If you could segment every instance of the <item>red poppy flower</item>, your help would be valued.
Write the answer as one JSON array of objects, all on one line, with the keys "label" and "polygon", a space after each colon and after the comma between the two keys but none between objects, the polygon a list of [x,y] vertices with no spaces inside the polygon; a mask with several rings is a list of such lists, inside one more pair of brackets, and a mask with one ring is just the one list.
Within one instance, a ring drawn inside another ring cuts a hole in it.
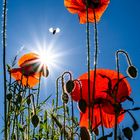
[{"label": "red poppy flower", "polygon": [[32,87],[36,85],[39,81],[39,77],[42,76],[42,75],[47,77],[48,75],[48,68],[45,64],[41,64],[41,62],[39,57],[40,56],[34,53],[29,53],[24,55],[19,59],[18,63],[19,67],[20,68],[14,68],[10,70],[11,75],[15,80],[20,81],[23,83],[21,84],[25,86],[28,85],[30,87]]},{"label": "red poppy flower", "polygon": [[[125,97],[130,95],[131,89],[129,84],[122,74],[119,74],[120,80],[118,85],[118,77],[117,72],[113,70],[97,69],[96,76],[96,86],[94,96],[94,105],[95,103],[93,110],[94,108],[93,125],[92,123],[93,128],[97,126],[96,125],[100,123],[101,121],[100,113],[102,112],[103,120],[103,125],[108,128],[113,127],[114,125],[115,115],[114,108],[113,103],[114,105],[114,96],[116,96],[116,100],[118,105],[122,102],[126,100],[126,98]],[[93,91],[94,71],[91,71],[90,74],[90,103],[88,103],[88,73],[86,73],[82,75],[78,78],[81,83],[81,85],[82,89],[80,91],[80,86],[78,82],[75,82],[75,85],[73,90],[71,94],[72,99],[76,101],[79,101],[80,99],[84,99],[89,107],[89,105],[93,104],[92,98],[93,92]],[[85,113],[80,112],[80,126],[83,126],[88,127],[88,113],[89,109],[87,106]],[[124,114],[118,117],[118,123],[119,123],[123,120],[124,116]],[[122,112],[123,110],[120,106],[120,111],[118,112]],[[92,113],[92,107],[89,108],[91,108],[90,110]],[[114,87],[117,87],[117,91],[116,93],[116,88]],[[92,117],[91,115],[90,118]],[[82,98],[81,96],[82,94]],[[100,104],[100,108],[99,106]],[[100,110],[101,108],[101,112]]]},{"label": "red poppy flower", "polygon": [[89,22],[95,22],[94,17],[94,11],[96,16],[96,19],[97,23],[100,19],[102,15],[106,9],[110,1],[111,0],[64,0],[64,4],[70,13],[71,12],[73,14],[78,14],[80,21],[81,25],[82,24],[87,22],[86,15],[86,1],[88,1],[88,12]]}]

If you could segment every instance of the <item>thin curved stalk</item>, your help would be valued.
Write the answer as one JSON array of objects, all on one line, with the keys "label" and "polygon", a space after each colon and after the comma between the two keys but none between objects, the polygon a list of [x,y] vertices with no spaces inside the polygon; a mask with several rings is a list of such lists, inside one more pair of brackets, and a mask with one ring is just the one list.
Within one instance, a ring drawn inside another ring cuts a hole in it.
[{"label": "thin curved stalk", "polygon": [[116,53],[116,59],[118,57],[119,53],[121,53],[125,55],[128,65],[131,66],[132,64],[131,60],[128,54],[126,54],[128,53],[123,50],[118,50]]},{"label": "thin curved stalk", "polygon": [[5,124],[4,128],[5,126],[4,131],[4,136],[5,140],[7,140],[7,116],[6,118],[7,113],[7,109],[6,94],[6,29],[7,15],[7,0],[3,0],[3,17],[2,32],[2,38],[3,42],[2,40],[3,45],[2,43],[3,47],[3,70],[4,78],[3,76],[4,84],[4,126]]},{"label": "thin curved stalk", "polygon": [[[120,77],[119,75],[120,71],[119,64],[119,53],[121,53],[125,55],[128,65],[131,66],[132,64],[131,59],[130,59],[128,54],[123,50],[118,50],[116,53],[116,67],[118,80],[118,84],[115,96],[114,95],[115,105],[117,101],[116,102],[117,99],[116,98],[118,90]],[[115,122],[114,135],[114,140],[118,139],[117,138],[117,123],[118,115],[119,114],[115,113]]]},{"label": "thin curved stalk", "polygon": [[[116,95],[118,91],[119,83],[120,76],[119,75],[120,71],[119,66],[119,62],[118,53],[116,53],[116,68],[117,72],[118,84],[116,92],[116,94],[114,94],[114,97],[115,105],[117,101],[116,100],[116,96],[118,95]],[[114,140],[117,140],[117,124],[118,116],[116,112],[115,113],[115,121],[114,134]]]},{"label": "thin curved stalk", "polygon": [[[65,131],[66,123],[66,104],[63,100],[63,108],[64,122],[64,126],[63,130],[64,134],[64,140],[66,140],[66,129]],[[72,80],[72,76],[70,72],[67,71],[63,73],[62,76],[62,80],[61,78],[62,82],[62,97],[64,93],[65,95],[64,84],[64,76],[65,74],[69,74],[70,78],[70,80]]]}]

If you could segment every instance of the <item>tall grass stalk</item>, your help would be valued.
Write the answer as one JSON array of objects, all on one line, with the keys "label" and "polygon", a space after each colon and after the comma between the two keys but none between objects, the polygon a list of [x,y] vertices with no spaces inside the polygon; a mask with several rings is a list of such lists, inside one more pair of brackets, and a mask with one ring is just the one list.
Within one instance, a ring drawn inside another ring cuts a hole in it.
[{"label": "tall grass stalk", "polygon": [[7,115],[6,117],[7,112],[7,108],[6,93],[6,31],[7,17],[7,0],[3,0],[3,16],[2,31],[2,39],[3,53],[3,74],[4,88],[4,136],[5,140],[7,140]]}]

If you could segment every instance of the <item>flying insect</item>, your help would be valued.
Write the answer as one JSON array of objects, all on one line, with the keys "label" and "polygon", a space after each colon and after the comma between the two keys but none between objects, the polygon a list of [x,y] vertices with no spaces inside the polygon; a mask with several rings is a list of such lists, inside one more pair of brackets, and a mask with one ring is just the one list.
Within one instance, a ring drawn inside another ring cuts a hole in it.
[{"label": "flying insect", "polygon": [[53,27],[49,28],[49,32],[51,32],[54,36],[55,34],[60,32],[60,28],[51,28]]}]

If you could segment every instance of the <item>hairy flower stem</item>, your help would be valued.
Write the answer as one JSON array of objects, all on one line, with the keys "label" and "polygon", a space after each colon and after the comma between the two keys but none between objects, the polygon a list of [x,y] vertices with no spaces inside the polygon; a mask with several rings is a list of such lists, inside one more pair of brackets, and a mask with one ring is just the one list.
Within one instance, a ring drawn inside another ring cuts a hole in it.
[{"label": "hairy flower stem", "polygon": [[38,88],[37,97],[36,108],[38,106],[39,100],[40,89],[41,77],[41,71],[39,74],[39,81]]},{"label": "hairy flower stem", "polygon": [[16,117],[16,134],[17,140],[19,140],[19,133],[18,120],[18,114]]},{"label": "hairy flower stem", "polygon": [[7,140],[7,116],[6,118],[7,112],[7,108],[6,93],[6,29],[7,15],[7,0],[3,0],[3,17],[2,32],[2,38],[3,42],[2,40],[3,50],[3,73],[4,77],[3,75],[4,85],[4,139]]},{"label": "hairy flower stem", "polygon": [[71,107],[72,111],[72,131],[71,140],[74,140],[73,133],[74,133],[73,130],[74,126],[73,122],[74,118],[74,111],[73,100],[71,98],[71,105],[72,109]]},{"label": "hairy flower stem", "polygon": [[[27,124],[28,122],[27,127],[28,125],[27,132],[27,136],[28,140],[30,140],[30,104],[28,104],[28,120]],[[30,87],[29,89],[29,97],[30,95]]]},{"label": "hairy flower stem", "polygon": [[[117,102],[117,97],[116,97],[118,92],[119,82],[120,77],[119,76],[120,71],[119,64],[119,53],[121,53],[125,55],[126,57],[127,62],[129,66],[133,64],[132,63],[128,55],[125,51],[121,50],[118,50],[116,53],[116,66],[118,81],[118,87],[117,85],[116,93],[114,97],[115,105]],[[115,113],[115,122],[114,135],[114,140],[117,140],[117,123],[118,115],[119,114]]]},{"label": "hairy flower stem", "polygon": [[[87,37],[86,35],[87,39],[86,37],[87,43],[87,62],[88,76],[88,104],[90,104],[90,40],[89,33],[90,33],[89,29],[89,25],[88,12],[88,2],[87,0],[86,7],[86,19],[87,17],[86,21],[87,19],[86,29]],[[88,126],[89,130],[91,130],[91,126],[90,115],[90,105],[88,105],[88,111],[89,109],[88,116]]]},{"label": "hairy flower stem", "polygon": [[[66,140],[65,132],[66,118],[66,105],[63,100],[63,112],[64,118],[63,122],[64,120],[63,125],[64,125],[63,128],[64,140]],[[62,94],[64,94],[64,79],[62,75]],[[64,75],[64,74],[63,73],[63,75]]]},{"label": "hairy flower stem", "polygon": [[99,104],[100,115],[101,119],[101,124],[102,134],[104,138],[104,131],[103,122],[103,118],[102,114],[101,105]]},{"label": "hairy flower stem", "polygon": [[93,119],[94,107],[94,101],[95,95],[96,83],[96,79],[97,67],[98,53],[98,40],[97,36],[98,38],[97,26],[96,15],[95,10],[93,10],[94,16],[94,38],[95,46],[94,61],[94,75],[93,79],[94,77],[93,82],[94,80],[93,84],[93,88],[92,99],[93,103],[92,112],[91,119],[91,123],[93,123]]},{"label": "hairy flower stem", "polygon": [[62,79],[62,76],[59,76],[56,80],[56,112],[57,114],[58,102],[58,98],[59,90],[58,92],[59,81],[61,77]]},{"label": "hairy flower stem", "polygon": [[[11,111],[11,98],[9,101],[7,111],[8,109],[7,120],[7,128],[8,132],[7,133],[7,139],[11,139],[10,138],[11,129],[10,131],[11,122],[10,118],[12,117],[10,115]],[[9,89],[8,90],[10,94],[12,94],[11,91],[11,75],[9,71],[10,78],[9,76],[9,86],[8,84]]]},{"label": "hairy flower stem", "polygon": [[[117,102],[117,98],[116,100],[117,96],[116,98],[117,94],[119,85],[119,78],[120,80],[119,73],[120,71],[119,66],[119,62],[118,53],[116,53],[116,67],[118,80],[118,85],[116,90],[116,94],[114,94],[114,99],[115,105]],[[115,121],[114,134],[114,140],[117,140],[117,125],[118,115],[115,111]],[[116,109],[115,108],[115,110],[116,110]]]}]

